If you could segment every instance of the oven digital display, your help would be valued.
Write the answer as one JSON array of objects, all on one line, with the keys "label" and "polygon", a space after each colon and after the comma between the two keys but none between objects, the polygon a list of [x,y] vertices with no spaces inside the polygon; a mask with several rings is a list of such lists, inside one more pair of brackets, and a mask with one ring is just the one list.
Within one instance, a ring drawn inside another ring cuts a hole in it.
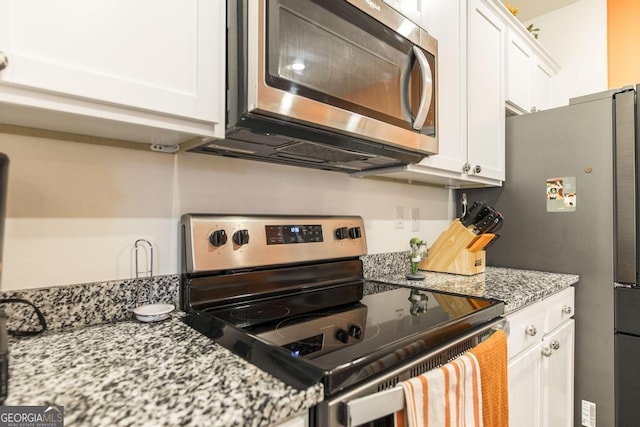
[{"label": "oven digital display", "polygon": [[306,243],[323,242],[322,225],[268,225],[264,228],[266,229],[267,245],[287,244]]},{"label": "oven digital display", "polygon": [[314,336],[290,343],[282,346],[284,348],[290,351],[292,356],[297,357],[304,356],[313,353],[322,349],[322,345],[324,336],[323,334],[319,334]]}]

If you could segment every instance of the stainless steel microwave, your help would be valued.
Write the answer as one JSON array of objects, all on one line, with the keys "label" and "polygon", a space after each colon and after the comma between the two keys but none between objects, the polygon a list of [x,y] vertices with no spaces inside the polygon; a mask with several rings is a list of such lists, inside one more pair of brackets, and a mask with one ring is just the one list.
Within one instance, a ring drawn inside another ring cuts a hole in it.
[{"label": "stainless steel microwave", "polygon": [[195,151],[325,169],[350,172],[419,162],[424,156],[438,153],[437,62],[437,41],[424,30],[380,0],[228,0],[227,5],[227,123],[225,139],[206,142]]}]

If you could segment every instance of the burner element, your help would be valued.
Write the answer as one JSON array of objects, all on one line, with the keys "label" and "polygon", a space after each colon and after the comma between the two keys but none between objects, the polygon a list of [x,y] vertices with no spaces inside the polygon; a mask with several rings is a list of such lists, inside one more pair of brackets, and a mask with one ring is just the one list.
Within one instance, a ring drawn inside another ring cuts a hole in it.
[{"label": "burner element", "polygon": [[265,322],[277,319],[285,316],[290,313],[290,309],[283,305],[271,304],[262,304],[260,305],[239,307],[230,312],[231,317],[240,321],[254,322],[261,321]]}]

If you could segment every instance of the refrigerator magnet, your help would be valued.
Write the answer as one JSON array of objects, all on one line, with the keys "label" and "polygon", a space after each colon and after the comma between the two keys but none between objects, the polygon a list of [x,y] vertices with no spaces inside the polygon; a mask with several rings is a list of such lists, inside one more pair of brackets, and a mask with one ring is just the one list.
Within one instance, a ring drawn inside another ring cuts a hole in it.
[{"label": "refrigerator magnet", "polygon": [[546,179],[546,204],[547,212],[574,212],[576,209],[576,200],[577,196],[576,187],[576,177],[555,177]]}]

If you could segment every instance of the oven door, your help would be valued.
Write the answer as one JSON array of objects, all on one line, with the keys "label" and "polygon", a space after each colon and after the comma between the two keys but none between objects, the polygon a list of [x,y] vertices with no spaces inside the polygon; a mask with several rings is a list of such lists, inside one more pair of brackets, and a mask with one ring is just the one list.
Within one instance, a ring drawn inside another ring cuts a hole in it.
[{"label": "oven door", "polygon": [[315,125],[330,130],[430,154],[437,154],[436,68],[437,42],[424,31],[381,1],[372,9],[365,0],[333,1],[306,0],[261,0],[257,6],[248,9],[248,111]]},{"label": "oven door", "polygon": [[316,406],[312,414],[312,424],[316,426],[367,426],[376,427],[395,426],[395,413],[405,407],[404,393],[400,382],[422,374],[458,357],[489,337],[494,331],[503,330],[508,333],[508,322],[503,319],[497,319],[472,331],[455,338],[425,354],[411,361],[376,378],[339,395],[327,399]]}]

